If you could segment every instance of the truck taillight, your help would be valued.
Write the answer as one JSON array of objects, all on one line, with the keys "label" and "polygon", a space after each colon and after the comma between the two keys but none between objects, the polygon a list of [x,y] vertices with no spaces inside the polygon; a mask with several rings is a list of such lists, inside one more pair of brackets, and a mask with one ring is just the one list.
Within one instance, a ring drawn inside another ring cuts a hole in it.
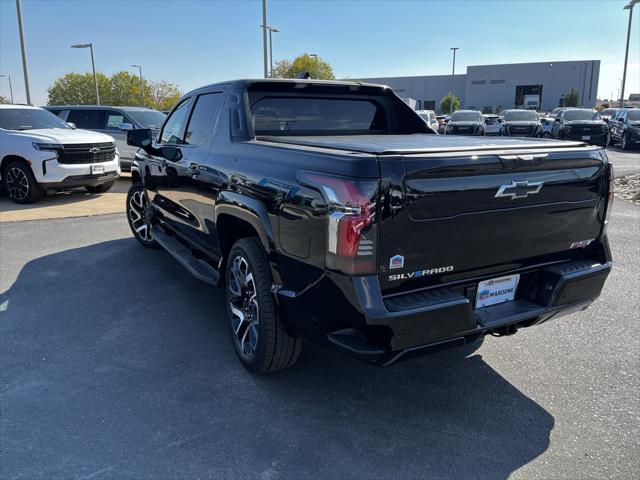
[{"label": "truck taillight", "polygon": [[605,221],[605,225],[608,223],[613,205],[614,195],[614,180],[615,178],[613,166],[611,163],[607,163],[608,190],[608,200],[606,208]]},{"label": "truck taillight", "polygon": [[300,171],[299,176],[299,182],[320,191],[327,205],[329,212],[327,232],[327,251],[326,262],[327,268],[341,271],[348,274],[361,274],[376,273],[376,250],[377,236],[376,213],[376,199],[378,188],[378,180],[359,180],[310,172]]}]

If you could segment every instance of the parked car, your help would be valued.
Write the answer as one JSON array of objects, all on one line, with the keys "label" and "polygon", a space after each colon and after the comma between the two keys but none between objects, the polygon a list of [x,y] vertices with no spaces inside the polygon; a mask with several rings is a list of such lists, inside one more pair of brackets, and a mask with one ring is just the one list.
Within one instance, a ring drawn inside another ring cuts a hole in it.
[{"label": "parked car", "polygon": [[120,176],[119,158],[113,138],[104,134],[75,129],[53,114],[41,108],[21,105],[0,105],[0,179],[10,199],[17,203],[29,203],[37,201],[46,190],[62,190],[77,187],[84,187],[89,193],[99,193],[107,191]]},{"label": "parked car", "polygon": [[71,105],[53,105],[42,107],[61,117],[64,121],[74,123],[77,128],[104,133],[114,137],[120,156],[120,165],[123,170],[129,170],[133,162],[136,149],[128,145],[126,141],[126,131],[131,129],[150,128],[155,134],[167,115],[152,109],[139,107],[121,106]]},{"label": "parked car", "polygon": [[125,209],[134,236],[144,247],[162,247],[200,280],[224,287],[230,335],[239,360],[252,372],[276,371],[291,366],[299,356],[303,339],[323,343],[375,365],[385,365],[437,349],[473,342],[487,334],[501,336],[587,307],[599,294],[612,265],[605,224],[609,209],[611,169],[603,149],[578,142],[555,142],[543,145],[530,139],[503,138],[499,146],[482,138],[437,136],[390,88],[372,84],[312,80],[268,79],[235,81],[206,86],[183,95],[154,140],[150,130],[130,130],[129,144],[139,147]]},{"label": "parked car", "polygon": [[445,129],[445,134],[450,135],[460,135],[481,136],[485,135],[485,128],[484,119],[480,111],[472,110],[459,110],[453,113]]},{"label": "parked car", "polygon": [[640,145],[640,108],[624,108],[618,110],[616,114],[610,119],[609,124],[610,138],[609,145],[619,142],[623,150],[627,150]]},{"label": "parked car", "polygon": [[616,108],[608,108],[603,110],[600,113],[601,119],[607,123],[608,123],[611,117],[616,113],[618,109]]},{"label": "parked car", "polygon": [[502,122],[500,135],[505,136],[532,137],[542,137],[543,133],[543,128],[538,113],[533,110],[528,110],[510,109],[502,112]]},{"label": "parked car", "polygon": [[545,118],[540,118],[541,125],[543,130],[542,135],[545,138],[553,138],[553,128],[555,123],[555,119],[551,117],[543,117]]},{"label": "parked car", "polygon": [[437,133],[442,134],[444,134],[445,129],[448,122],[450,118],[448,115],[436,115],[436,118],[438,122],[438,126]]},{"label": "parked car", "polygon": [[417,110],[416,112],[434,131],[438,131],[439,122],[436,118],[435,112],[431,110]]},{"label": "parked car", "polygon": [[555,119],[553,130],[553,135],[555,139],[580,140],[590,144],[606,146],[608,142],[608,138],[609,130],[607,124],[601,119],[599,114],[596,110],[590,109],[585,109],[571,108],[562,110]]},{"label": "parked car", "polygon": [[483,114],[485,125],[485,135],[499,135],[501,130],[502,124],[502,120],[499,115],[491,114]]},{"label": "parked car", "polygon": [[554,118],[554,119],[558,116],[560,112],[565,111],[563,110],[574,109],[578,107],[557,107],[547,114],[547,117]]}]

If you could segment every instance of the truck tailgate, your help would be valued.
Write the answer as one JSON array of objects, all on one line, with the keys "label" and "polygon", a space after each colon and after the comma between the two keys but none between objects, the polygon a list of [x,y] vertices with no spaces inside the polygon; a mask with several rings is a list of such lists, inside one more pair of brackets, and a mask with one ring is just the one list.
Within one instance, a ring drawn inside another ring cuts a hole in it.
[{"label": "truck tailgate", "polygon": [[602,230],[606,203],[607,173],[606,157],[601,150],[590,148],[563,148],[544,151],[523,150],[468,153],[402,155],[393,157],[380,157],[383,199],[383,209],[381,217],[379,278],[383,290],[403,290],[438,284],[451,280],[513,270],[535,261],[552,260],[587,241],[597,238]]}]

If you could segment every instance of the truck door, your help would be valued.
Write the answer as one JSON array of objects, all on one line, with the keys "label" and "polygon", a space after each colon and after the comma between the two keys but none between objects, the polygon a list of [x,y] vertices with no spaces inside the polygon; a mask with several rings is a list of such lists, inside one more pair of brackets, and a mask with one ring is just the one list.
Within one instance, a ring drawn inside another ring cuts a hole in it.
[{"label": "truck door", "polygon": [[176,176],[171,189],[170,198],[180,215],[174,221],[175,228],[183,235],[206,251],[218,256],[218,244],[213,215],[216,196],[221,186],[226,180],[215,166],[217,153],[214,149],[217,118],[225,96],[224,88],[211,91],[199,94],[193,100],[193,108],[188,120],[181,149],[183,157],[174,165]]},{"label": "truck door", "polygon": [[[160,209],[170,225],[178,221],[184,215],[171,200],[171,190],[177,187],[178,163],[161,157],[140,152],[146,159],[146,167],[144,172],[145,182],[150,201]],[[186,98],[176,106],[165,122],[161,131],[154,143],[154,147],[173,146],[181,149],[184,145],[184,134],[191,103],[191,98]]]}]

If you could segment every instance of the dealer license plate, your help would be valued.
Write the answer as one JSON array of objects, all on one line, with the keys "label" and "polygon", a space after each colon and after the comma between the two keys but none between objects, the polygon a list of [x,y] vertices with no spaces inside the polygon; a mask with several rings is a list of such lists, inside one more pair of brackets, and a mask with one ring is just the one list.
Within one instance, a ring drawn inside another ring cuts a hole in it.
[{"label": "dealer license plate", "polygon": [[517,287],[519,281],[520,275],[516,274],[487,280],[479,283],[476,296],[476,308],[481,308],[505,302],[514,300]]},{"label": "dealer license plate", "polygon": [[584,136],[582,136],[582,140],[588,140],[586,141],[590,140],[591,137],[588,135]]},{"label": "dealer license plate", "polygon": [[104,174],[104,165],[92,165],[91,168],[91,174]]}]

